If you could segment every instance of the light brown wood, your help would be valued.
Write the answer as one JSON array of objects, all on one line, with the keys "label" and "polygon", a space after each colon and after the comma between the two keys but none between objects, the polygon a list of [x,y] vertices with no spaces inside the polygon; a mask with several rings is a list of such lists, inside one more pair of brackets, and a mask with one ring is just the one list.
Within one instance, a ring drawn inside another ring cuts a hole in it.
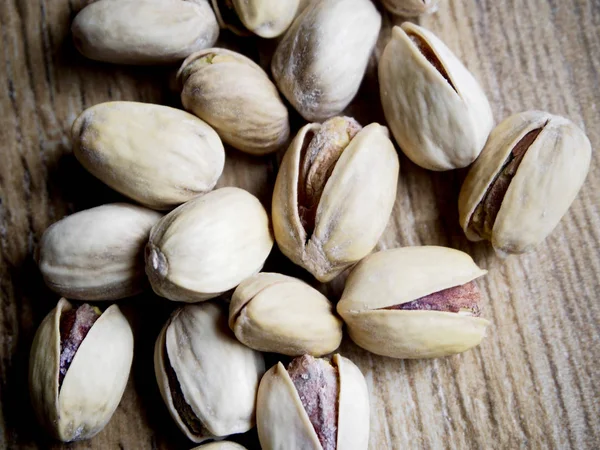
[{"label": "light brown wood", "polygon": [[[480,284],[485,295],[485,315],[494,323],[481,347],[462,355],[429,361],[401,361],[370,355],[346,340],[340,351],[358,363],[368,381],[372,401],[370,449],[557,448],[600,449],[600,390],[597,373],[600,356],[600,177],[599,158],[594,154],[591,171],[580,194],[553,234],[531,254],[500,260],[486,243],[469,244],[457,223],[457,194],[466,171],[434,173],[420,169],[401,155],[401,178],[394,212],[378,248],[428,244],[445,245],[468,251],[489,273]],[[175,427],[158,393],[152,365],[153,342],[174,304],[149,294],[120,303],[135,328],[136,352],[130,381],[123,400],[108,426],[91,441],[65,446],[48,439],[33,418],[27,388],[28,351],[37,326],[59,298],[43,285],[31,255],[45,228],[66,214],[120,198],[78,166],[70,150],[69,128],[76,115],[88,106],[108,100],[134,100],[180,106],[177,93],[171,89],[173,68],[122,67],[88,61],[75,52],[68,33],[71,20],[86,0],[3,0],[0,9],[0,448],[184,449],[193,447]],[[599,109],[600,105],[600,3],[596,0],[454,0],[444,2],[438,13],[420,22],[443,38],[480,80],[492,103],[496,121],[520,110],[539,109],[567,116],[586,131],[595,149],[600,147]],[[219,185],[237,185],[252,191],[268,206],[280,155],[257,159],[228,150],[226,169]],[[363,123],[382,121],[374,59],[359,95],[348,111]],[[265,67],[274,44],[247,37],[242,43],[223,32],[227,45],[237,45]],[[309,278],[275,251],[266,268]],[[323,288],[335,301],[343,288],[343,276]],[[387,16],[377,55],[389,34],[390,20]],[[250,448],[257,448],[255,433],[243,439]]]}]

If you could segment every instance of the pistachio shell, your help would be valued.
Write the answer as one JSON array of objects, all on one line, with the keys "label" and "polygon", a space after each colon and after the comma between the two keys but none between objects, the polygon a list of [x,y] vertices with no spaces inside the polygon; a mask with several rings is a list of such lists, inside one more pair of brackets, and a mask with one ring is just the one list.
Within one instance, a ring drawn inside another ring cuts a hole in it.
[{"label": "pistachio shell", "polygon": [[396,305],[400,305],[443,290],[468,283],[485,274],[466,253],[444,247],[425,246],[401,248],[379,252],[364,258],[350,273],[341,299],[336,308],[348,327],[349,334],[356,344],[376,354],[398,358],[423,358],[438,357],[462,352],[479,344],[483,338],[489,322],[482,318],[460,313],[429,310],[399,310],[383,309]]},{"label": "pistachio shell", "polygon": [[181,98],[184,107],[214,127],[225,142],[240,150],[253,154],[264,154],[279,150],[289,139],[289,122],[287,109],[280,98],[276,88],[262,68],[241,54],[221,48],[210,48],[191,55],[184,62],[178,74],[179,79],[183,87]]},{"label": "pistachio shell", "polygon": [[29,372],[30,397],[38,419],[53,436],[65,442],[90,438],[103,429],[112,416],[120,401],[126,386],[133,357],[133,336],[129,324],[116,305],[111,306],[103,312],[90,329],[75,354],[59,389],[59,372],[61,349],[60,320],[62,313],[72,309],[71,304],[63,298],[45,318],[37,331],[31,348]]},{"label": "pistachio shell", "polygon": [[335,316],[331,303],[320,292],[298,279],[275,273],[259,273],[241,283],[234,292],[231,300],[229,312],[229,325],[239,340],[246,345],[257,350],[295,356],[306,354],[321,356],[331,352],[338,348],[342,339],[342,322]]},{"label": "pistachio shell", "polygon": [[116,203],[96,207],[73,214],[55,223],[44,232],[39,247],[38,263],[45,282],[53,290],[66,297],[82,300],[113,300],[134,295],[142,291],[147,284],[144,268],[144,248],[153,225],[163,216],[159,213],[139,206],[122,203]]},{"label": "pistachio shell", "polygon": [[437,11],[439,4],[439,0],[382,0],[382,4],[386,9],[394,14],[409,17],[417,16],[423,14],[429,14]]},{"label": "pistachio shell", "polygon": [[146,250],[146,273],[155,292],[159,295],[175,301],[197,302],[215,297],[235,287],[245,279],[260,271],[273,245],[267,213],[257,198],[243,189],[229,187],[219,189],[190,201],[168,214],[153,227]]},{"label": "pistachio shell", "polygon": [[162,64],[180,61],[195,51],[212,46],[218,38],[219,29],[215,16],[207,2],[203,1],[159,0],[101,0],[88,5],[75,17],[72,27],[72,33],[76,47],[85,56],[91,59],[119,64]]},{"label": "pistachio shell", "polygon": [[342,152],[325,185],[317,208],[314,231],[308,236],[299,214],[299,194],[298,190],[303,154],[309,141],[321,129],[321,124],[308,124],[300,130],[283,158],[274,188],[272,210],[274,233],[279,247],[283,253],[295,263],[310,271],[316,278],[323,282],[331,280],[345,269],[371,252],[386,226],[394,204],[399,171],[398,157],[385,127],[375,123],[365,127],[354,136]]},{"label": "pistachio shell", "polygon": [[[502,253],[521,253],[529,251],[547,237],[566,213],[583,184],[589,169],[591,157],[591,144],[583,131],[566,118],[539,111],[529,111],[513,115],[506,119],[494,129],[480,157],[471,168],[462,188],[459,199],[459,213],[461,226],[470,240],[489,239],[495,249]],[[514,149],[527,135],[536,130],[541,130],[525,151],[523,158],[509,184],[491,228],[482,235],[471,226],[474,213],[504,169]]]},{"label": "pistachio shell", "polygon": [[[162,396],[173,418],[183,433],[191,440],[198,443],[208,439],[225,437],[232,434],[246,432],[254,426],[256,398],[259,381],[265,370],[263,355],[239,343],[227,327],[227,317],[223,308],[215,303],[208,302],[196,305],[187,305],[174,313],[163,329],[156,343],[154,359],[156,376]],[[187,424],[176,407],[173,395],[174,389],[179,392],[201,425],[201,432],[195,433]],[[171,386],[167,372],[171,366],[179,386]]]},{"label": "pistachio shell", "polygon": [[312,2],[306,8],[294,21],[278,45],[272,60],[272,72],[278,88],[294,107],[307,121],[320,121],[339,114],[351,101],[357,93],[381,27],[381,17],[370,0],[330,0]]},{"label": "pistachio shell", "polygon": [[234,442],[226,441],[217,441],[195,447],[191,450],[245,450],[247,449],[243,446]]},{"label": "pistachio shell", "polygon": [[428,30],[411,23],[405,23],[400,27],[393,27],[391,38],[382,55],[379,66],[379,75],[381,99],[386,119],[397,142],[405,154],[415,163],[427,169],[440,171],[465,167],[472,163],[480,153],[493,126],[493,116],[487,97],[473,76],[441,40]]},{"label": "pistachio shell", "polygon": [[158,105],[119,101],[99,104],[85,110],[73,123],[72,136],[75,157],[88,171],[112,188],[133,199],[154,209],[169,209],[213,188],[222,172],[225,158],[223,146],[216,132],[203,121],[184,111]]},{"label": "pistachio shell", "polygon": [[246,28],[256,34],[264,38],[274,38],[285,32],[295,18],[299,3],[299,0],[233,0],[233,5],[239,18]]}]

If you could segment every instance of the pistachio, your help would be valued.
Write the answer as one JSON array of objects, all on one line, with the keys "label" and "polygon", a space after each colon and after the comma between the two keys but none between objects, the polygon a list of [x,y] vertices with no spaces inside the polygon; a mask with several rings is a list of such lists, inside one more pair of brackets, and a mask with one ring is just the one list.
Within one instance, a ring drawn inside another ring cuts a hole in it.
[{"label": "pistachio", "polygon": [[78,116],[72,127],[72,138],[75,157],[88,171],[112,188],[133,199],[154,209],[169,209],[210,190],[214,187],[223,170],[225,157],[224,149],[218,134],[203,121],[186,112],[164,106],[120,101],[99,104],[87,109]]},{"label": "pistachio", "polygon": [[166,64],[180,61],[193,52],[212,46],[218,38],[219,28],[214,14],[206,1],[161,0],[99,0],[87,6],[75,17],[72,27],[73,39],[78,50],[88,58],[101,61],[124,64]]},{"label": "pistachio", "polygon": [[114,203],[100,206],[73,214],[55,223],[44,232],[39,246],[38,263],[45,282],[53,290],[66,297],[82,300],[115,300],[140,293],[147,284],[144,269],[144,248],[153,225],[161,218],[161,214],[139,206],[122,203]]},{"label": "pistachio", "polygon": [[273,243],[267,213],[257,198],[246,191],[233,187],[219,189],[185,203],[164,217],[153,227],[146,249],[146,271],[153,289],[159,295],[175,301],[196,302],[215,297],[235,287],[245,279],[259,272],[271,250]]},{"label": "pistachio", "polygon": [[211,48],[195,53],[187,58],[179,71],[178,77],[183,88],[181,98],[184,108],[210,124],[219,134],[223,141],[240,150],[253,154],[266,154],[277,150],[288,142],[289,134],[289,121],[287,109],[280,98],[276,88],[262,69],[252,61],[239,53],[219,48]]},{"label": "pistachio", "polygon": [[493,116],[487,97],[473,76],[441,40],[429,31],[411,23],[405,23],[400,27],[393,27],[392,38],[386,46],[379,63],[379,75],[381,99],[386,119],[397,142],[405,154],[416,164],[427,169],[439,171],[466,167],[474,161],[481,151],[493,126]]},{"label": "pistachio", "polygon": [[437,11],[439,4],[439,0],[382,0],[383,6],[389,11],[394,14],[409,17],[418,16],[424,14],[429,14]]},{"label": "pistachio", "polygon": [[459,212],[461,225],[470,240],[489,240],[500,254],[523,253],[531,250],[548,236],[565,214],[582,186],[588,172],[591,158],[591,144],[583,131],[566,118],[539,111],[529,111],[514,115],[506,119],[493,130],[480,157],[474,164],[466,178],[459,197]]},{"label": "pistachio", "polygon": [[429,358],[445,356],[463,352],[479,344],[483,338],[489,322],[481,317],[481,294],[474,280],[486,273],[475,264],[469,255],[454,249],[432,246],[402,248],[378,252],[362,260],[350,273],[337,310],[346,324],[351,338],[356,344],[373,353],[396,358]]},{"label": "pistachio", "polygon": [[261,351],[278,353],[293,356],[308,354],[319,356],[330,353],[338,348],[342,339],[342,322],[335,316],[331,303],[320,292],[298,279],[275,273],[259,273],[241,283],[234,292],[231,300],[229,312],[229,325],[239,340],[251,348]]},{"label": "pistachio", "polygon": [[278,45],[272,60],[272,73],[277,85],[282,93],[302,116],[308,121],[321,121],[338,114],[348,105],[357,93],[381,27],[381,16],[370,0],[328,0],[330,1],[312,1],[294,21]]},{"label": "pistachio", "polygon": [[246,448],[241,445],[234,442],[228,441],[217,441],[195,447],[191,450],[246,450]]},{"label": "pistachio", "polygon": [[256,398],[259,381],[265,370],[263,355],[239,343],[227,327],[227,317],[224,308],[211,301],[197,305],[188,305],[175,311],[160,333],[155,346],[154,362],[157,381],[163,398],[171,415],[183,433],[191,440],[198,443],[208,439],[217,439],[233,434],[246,432],[254,426]]},{"label": "pistachio", "polygon": [[133,356],[133,336],[129,324],[116,305],[112,305],[102,313],[98,309],[87,304],[74,308],[64,297],[45,318],[36,333],[31,349],[29,371],[30,395],[35,412],[41,424],[56,438],[66,442],[90,438],[102,430],[111,418],[121,399],[128,379]]},{"label": "pistachio", "polygon": [[260,442],[263,450],[284,449],[331,450],[363,450],[368,448],[369,426],[369,396],[365,380],[359,369],[348,359],[337,354],[332,357],[332,363],[306,355],[294,359],[286,370],[281,362],[274,366],[264,375],[259,386],[257,404],[257,425]]},{"label": "pistachio", "polygon": [[398,158],[386,128],[374,123],[363,128],[353,119],[345,117],[335,117],[322,124],[309,124],[301,128],[284,156],[276,181],[273,195],[272,214],[275,238],[281,251],[295,263],[305,268],[321,281],[329,281],[345,269],[371,252],[385,228],[391,213],[395,199],[399,168]]}]

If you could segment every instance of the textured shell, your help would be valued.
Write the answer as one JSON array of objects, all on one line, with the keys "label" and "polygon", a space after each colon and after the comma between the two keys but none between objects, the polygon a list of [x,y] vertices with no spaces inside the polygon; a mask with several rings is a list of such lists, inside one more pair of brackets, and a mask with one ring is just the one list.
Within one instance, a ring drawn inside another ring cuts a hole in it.
[{"label": "textured shell", "polygon": [[[415,163],[427,169],[440,171],[465,167],[472,163],[480,153],[493,126],[493,116],[487,97],[473,76],[441,40],[427,30],[411,23],[405,23],[400,27],[394,27],[391,38],[382,55],[379,66],[379,75],[381,99],[386,119],[397,142],[405,154]],[[427,43],[441,63],[453,85],[425,58],[406,32],[419,36]]]},{"label": "textured shell", "polygon": [[591,143],[582,130],[566,118],[539,111],[529,111],[513,115],[506,119],[493,130],[482,154],[470,170],[462,188],[459,199],[459,213],[461,226],[470,240],[481,240],[479,236],[467,228],[472,214],[495,179],[515,145],[530,131],[543,127],[543,129],[529,148],[508,188],[492,229],[492,246],[503,253],[521,253],[529,251],[547,237],[567,211],[583,184],[589,170],[591,155]]},{"label": "textured shell", "polygon": [[[240,150],[253,154],[266,154],[277,150],[287,143],[289,138],[289,123],[288,112],[280,97],[276,88],[262,68],[241,54],[220,48],[210,48],[191,55],[183,63],[178,76],[183,87],[181,98],[184,107],[211,125],[225,142]],[[203,63],[199,60],[208,55],[217,55],[211,63]]]},{"label": "textured shell", "polygon": [[439,4],[439,0],[381,0],[381,2],[386,9],[394,14],[409,17],[417,16],[423,14],[429,14],[437,11]]},{"label": "textured shell", "polygon": [[[195,442],[246,432],[254,426],[255,418],[256,395],[259,382],[265,370],[263,355],[247,347],[237,341],[227,326],[227,317],[224,310],[215,303],[209,302],[197,305],[188,305],[177,310],[162,330],[155,347],[155,371],[161,394],[172,416],[179,427],[189,439]],[[185,399],[206,429],[206,435],[194,435],[179,416],[174,406],[167,375],[165,371],[165,361],[167,357],[176,374],[180,387]]]},{"label": "textured shell", "polygon": [[362,260],[350,273],[341,299],[337,306],[337,310],[347,324],[349,333],[354,342],[373,353],[398,358],[423,358],[444,356],[464,351],[479,344],[483,338],[489,322],[481,318],[440,311],[380,310],[386,307],[402,304],[447,288],[467,283],[485,274],[466,253],[443,247],[423,246],[419,247],[408,247],[378,252]]},{"label": "textured shell", "polygon": [[207,2],[201,1],[165,0],[101,0],[87,6],[75,17],[72,27],[74,42],[79,51],[88,58],[101,61],[124,64],[164,64],[180,61],[193,52],[212,46],[218,38],[219,29],[214,13]]},{"label": "textured shell", "polygon": [[114,203],[100,206],[73,214],[55,223],[44,232],[39,247],[38,263],[45,282],[53,290],[66,297],[81,300],[114,300],[134,295],[142,291],[147,284],[144,269],[144,249],[152,226],[163,216],[159,213],[139,206],[122,203]]},{"label": "textured shell", "polygon": [[217,441],[195,447],[191,450],[245,450],[247,449],[243,446],[234,442],[226,441]]},{"label": "textured shell", "polygon": [[203,121],[186,112],[165,106],[132,102],[107,102],[86,109],[73,123],[72,138],[75,157],[88,171],[112,188],[133,199],[154,209],[169,209],[213,188],[222,172],[225,158],[224,148],[217,133]]},{"label": "textured shell", "polygon": [[[264,374],[259,387],[257,402],[257,427],[262,450],[288,449],[322,450],[322,446],[303,406],[297,391],[285,367],[280,362]],[[338,367],[340,382],[337,448],[347,450],[364,450],[368,449],[369,425],[369,396],[365,379],[359,369],[348,359],[336,354],[333,358],[333,365]]]},{"label": "textured shell", "polygon": [[294,21],[278,45],[272,60],[272,73],[279,89],[294,107],[308,121],[320,121],[339,114],[351,101],[357,92],[365,72],[369,58],[378,36],[382,18],[370,0],[330,0],[312,2],[306,8]]},{"label": "textured shell", "polygon": [[245,279],[260,271],[273,245],[268,216],[258,199],[248,192],[238,188],[229,187],[219,189],[184,204],[167,215],[153,227],[146,250],[146,271],[155,293],[175,301],[197,302],[215,297],[226,291],[234,288]]},{"label": "textured shell", "polygon": [[241,21],[247,29],[264,38],[273,38],[278,36],[286,31],[294,19],[299,5],[299,0],[233,0],[234,7]]},{"label": "textured shell", "polygon": [[133,335],[129,324],[116,305],[111,306],[103,312],[89,331],[76,353],[59,390],[60,332],[59,328],[61,312],[73,309],[68,301],[61,299],[56,307],[45,318],[37,331],[31,348],[29,372],[29,383],[31,400],[38,419],[54,437],[65,442],[90,438],[102,430],[111,418],[121,399],[128,379],[133,357]]},{"label": "textured shell", "polygon": [[306,354],[321,356],[332,352],[338,348],[342,339],[342,321],[335,316],[331,303],[318,291],[302,281],[295,278],[275,273],[260,273],[241,283],[234,292],[231,300],[229,312],[229,325],[239,340],[246,345],[257,350],[295,356]]},{"label": "textured shell", "polygon": [[325,186],[317,211],[314,233],[309,238],[301,223],[298,211],[298,184],[302,146],[308,134],[318,131],[320,124],[308,124],[301,129],[283,158],[274,188],[272,210],[274,233],[280,250],[295,263],[310,271],[318,280],[325,282],[331,280],[345,269],[371,252],[386,227],[395,200],[399,171],[399,159],[385,127],[373,123],[363,128],[352,140],[342,154]]}]

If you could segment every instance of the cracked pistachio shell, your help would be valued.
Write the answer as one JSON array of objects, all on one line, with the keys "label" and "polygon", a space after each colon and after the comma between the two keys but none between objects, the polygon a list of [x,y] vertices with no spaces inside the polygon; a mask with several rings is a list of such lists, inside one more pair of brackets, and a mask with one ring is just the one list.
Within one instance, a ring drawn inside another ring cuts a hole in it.
[{"label": "cracked pistachio shell", "polygon": [[429,14],[437,11],[439,4],[439,0],[382,0],[383,6],[389,11],[394,14],[409,17],[418,16],[424,14]]},{"label": "cracked pistachio shell", "polygon": [[397,310],[383,309],[396,305],[400,305],[443,290],[468,283],[487,273],[475,264],[469,255],[454,249],[432,246],[401,248],[374,253],[361,261],[350,273],[341,299],[336,308],[348,327],[349,335],[356,344],[373,353],[394,358],[434,358],[462,352],[480,344],[490,321],[476,316],[459,313],[428,310]]},{"label": "cracked pistachio shell", "polygon": [[79,12],[72,23],[72,32],[75,46],[85,57],[95,60],[123,64],[166,64],[180,61],[195,51],[212,46],[218,38],[219,29],[215,16],[207,1],[161,0],[100,0],[89,5]]},{"label": "cracked pistachio shell", "polygon": [[294,21],[278,45],[272,60],[272,74],[279,89],[299,113],[308,121],[321,121],[338,114],[348,105],[357,93],[381,27],[381,16],[370,0],[331,0],[311,2],[306,8]]},{"label": "cracked pistachio shell", "polygon": [[[493,130],[481,155],[470,170],[464,183],[459,198],[459,214],[461,226],[470,240],[477,241],[483,239],[490,240],[494,248],[501,254],[528,252],[548,236],[568,210],[583,184],[589,170],[591,155],[591,143],[582,130],[566,118],[539,111],[529,111],[516,114],[506,119]],[[513,151],[522,144],[529,146],[522,149],[525,153],[501,198],[492,198],[495,219],[481,231],[473,227],[473,219],[476,211],[505,170],[507,164],[514,156]],[[528,135],[533,139],[526,143]]]},{"label": "cracked pistachio shell", "polygon": [[133,336],[129,323],[116,305],[112,305],[103,312],[90,329],[75,354],[59,390],[59,374],[61,347],[60,320],[62,313],[72,309],[72,305],[62,297],[57,305],[45,318],[37,331],[31,348],[29,370],[29,383],[32,405],[40,423],[56,438],[64,442],[91,438],[104,428],[112,416],[120,401],[126,386],[133,358]]},{"label": "cracked pistachio shell", "polygon": [[[299,394],[286,368],[280,362],[265,373],[260,383],[257,401],[257,428],[262,450],[289,449],[323,450],[317,434],[303,405]],[[366,382],[359,368],[350,360],[336,353],[332,359],[332,366],[336,369],[339,380],[339,389],[337,413],[337,440],[335,448],[339,450],[364,450],[368,449],[369,433],[369,395]]]},{"label": "cracked pistachio shell", "polygon": [[[183,433],[192,441],[198,443],[208,439],[222,438],[232,434],[243,433],[251,429],[255,423],[256,396],[259,382],[265,370],[262,354],[247,347],[237,341],[227,326],[227,316],[223,306],[210,302],[185,306],[175,311],[161,332],[156,342],[154,358],[155,372],[160,391],[171,415]],[[187,415],[183,414],[181,403],[186,405]],[[194,419],[195,428],[191,428],[188,421]]]},{"label": "cracked pistachio shell", "polygon": [[245,450],[247,449],[243,446],[234,442],[228,441],[217,441],[195,447],[191,450]]},{"label": "cracked pistachio shell", "polygon": [[259,272],[271,250],[273,243],[267,213],[258,199],[245,190],[233,187],[226,187],[214,191],[185,203],[164,217],[153,227],[146,249],[146,271],[153,289],[157,294],[174,301],[197,302],[216,297],[224,292],[234,288],[245,279]]},{"label": "cracked pistachio shell", "polygon": [[303,152],[322,125],[314,122],[301,128],[283,158],[274,189],[272,207],[272,216],[274,232],[280,250],[296,264],[306,269],[322,282],[330,281],[348,267],[361,259],[371,252],[386,227],[395,200],[399,171],[399,160],[386,128],[378,124],[373,123],[361,129],[351,140],[342,153],[326,182],[316,210],[314,231],[308,235],[301,221],[299,213],[299,183]]},{"label": "cracked pistachio shell", "polygon": [[427,169],[441,171],[466,167],[474,161],[480,153],[493,126],[492,112],[487,97],[474,77],[440,39],[428,30],[408,22],[393,28],[391,39],[386,46],[379,63],[379,75],[381,99],[386,119],[395,138],[404,153],[416,164]]},{"label": "cracked pistachio shell", "polygon": [[150,208],[163,210],[172,208],[198,195],[212,190],[223,170],[225,158],[224,148],[217,133],[203,121],[186,112],[165,106],[132,102],[118,101],[98,104],[81,113],[72,125],[72,138],[74,154],[78,160],[90,173],[115,190]]},{"label": "cracked pistachio shell", "polygon": [[229,325],[239,340],[249,347],[261,351],[296,356],[306,354],[321,356],[332,352],[338,348],[342,339],[342,321],[334,314],[332,306],[328,299],[318,291],[299,279],[275,273],[259,273],[241,283],[234,292],[231,300],[229,312]]},{"label": "cracked pistachio shell", "polygon": [[38,251],[37,259],[40,270],[46,283],[51,289],[68,298],[80,300],[115,300],[140,293],[147,284],[144,268],[144,249],[152,226],[162,217],[160,213],[140,206],[123,203],[115,203],[100,206],[75,213],[51,225],[43,234]]},{"label": "cracked pistachio shell", "polygon": [[183,63],[178,74],[179,81],[183,87],[181,97],[184,108],[208,123],[216,130],[224,142],[247,153],[259,155],[276,151],[289,141],[289,121],[287,109],[283,103],[276,88],[262,68],[248,58],[238,53],[220,48],[210,48],[191,55]]}]

